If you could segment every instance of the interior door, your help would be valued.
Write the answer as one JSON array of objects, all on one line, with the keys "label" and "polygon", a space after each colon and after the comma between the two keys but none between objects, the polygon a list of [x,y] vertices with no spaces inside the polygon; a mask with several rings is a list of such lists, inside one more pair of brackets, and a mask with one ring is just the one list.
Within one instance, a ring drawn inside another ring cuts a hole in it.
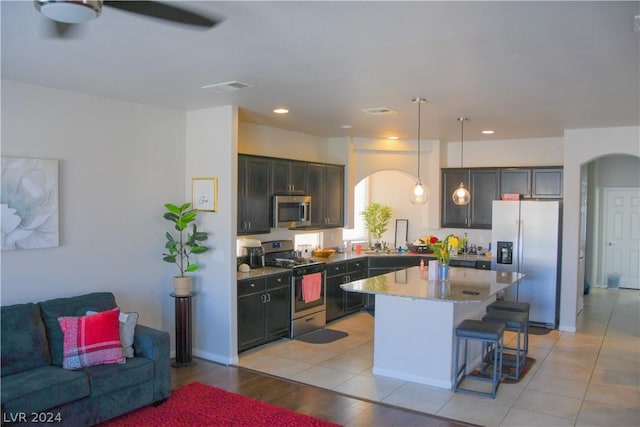
[{"label": "interior door", "polygon": [[605,190],[605,232],[604,245],[605,263],[604,268],[605,276],[603,282],[609,285],[614,283],[626,288],[640,289],[640,189],[634,188],[610,188]]}]

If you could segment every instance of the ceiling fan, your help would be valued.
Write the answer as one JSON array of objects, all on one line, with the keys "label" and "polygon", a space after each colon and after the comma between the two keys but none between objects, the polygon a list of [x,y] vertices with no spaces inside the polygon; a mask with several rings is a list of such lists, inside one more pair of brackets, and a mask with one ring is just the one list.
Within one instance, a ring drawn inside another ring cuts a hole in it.
[{"label": "ceiling fan", "polygon": [[57,36],[63,37],[72,26],[85,23],[101,15],[103,5],[124,11],[175,23],[206,29],[213,27],[220,23],[223,19],[208,16],[158,1],[145,1],[123,0],[114,1],[104,0],[34,0],[35,7],[46,17],[54,21]]}]

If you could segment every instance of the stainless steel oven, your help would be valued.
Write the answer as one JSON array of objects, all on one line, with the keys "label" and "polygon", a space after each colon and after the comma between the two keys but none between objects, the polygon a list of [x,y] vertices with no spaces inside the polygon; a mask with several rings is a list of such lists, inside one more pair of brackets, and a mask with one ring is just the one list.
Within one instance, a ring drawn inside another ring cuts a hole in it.
[{"label": "stainless steel oven", "polygon": [[[326,266],[323,262],[317,264],[298,266],[294,267],[292,273],[291,299],[291,338],[322,328],[326,325]],[[320,298],[306,302],[303,293],[303,282],[306,276],[314,275],[318,273],[321,281]]]},{"label": "stainless steel oven", "polygon": [[[292,273],[291,286],[291,300],[290,313],[291,319],[290,338],[305,334],[324,327],[326,323],[326,264],[306,258],[296,257],[293,242],[289,240],[276,240],[262,243],[265,256],[265,265],[290,269]],[[304,279],[311,279],[309,284],[313,285],[313,292],[305,294]]]}]

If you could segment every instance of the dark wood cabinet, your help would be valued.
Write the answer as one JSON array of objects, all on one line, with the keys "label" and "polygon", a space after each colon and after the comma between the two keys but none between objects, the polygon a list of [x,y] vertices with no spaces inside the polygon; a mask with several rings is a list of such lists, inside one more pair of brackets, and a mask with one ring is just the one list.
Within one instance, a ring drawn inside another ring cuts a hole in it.
[{"label": "dark wood cabinet", "polygon": [[297,194],[301,195],[308,193],[307,184],[307,163],[301,161],[281,159],[274,159],[272,163],[272,194]]},{"label": "dark wood cabinet", "polygon": [[344,166],[321,164],[308,164],[308,190],[312,198],[311,203],[311,226],[321,228],[341,227],[344,226]]},{"label": "dark wood cabinet", "polygon": [[255,156],[239,155],[238,160],[238,212],[237,235],[250,234],[264,234],[270,232],[270,220],[271,198],[270,182],[271,164],[271,159]]},{"label": "dark wood cabinet", "polygon": [[501,168],[500,194],[509,193],[514,193],[521,194],[523,199],[542,199],[546,198],[555,199],[559,199],[563,197],[563,167],[523,167],[521,168]]},{"label": "dark wood cabinet", "polygon": [[548,198],[555,199],[563,197],[563,168],[534,168],[532,171],[532,189],[531,187],[532,198]]},{"label": "dark wood cabinet", "polygon": [[361,259],[342,262],[331,263],[327,265],[327,321],[331,321],[351,313],[358,311],[364,307],[365,298],[365,294],[350,292],[346,292],[341,289],[340,285],[365,278],[367,273],[367,264],[366,259]]},{"label": "dark wood cabinet", "polygon": [[291,294],[290,287],[290,273],[251,279],[238,281],[237,325],[238,329],[238,352],[242,351],[289,335],[290,327]]},{"label": "dark wood cabinet", "polygon": [[531,197],[531,169],[527,168],[503,168],[500,172],[500,196],[503,194],[521,194],[523,198],[527,198]]},{"label": "dark wood cabinet", "polygon": [[[443,228],[466,228],[491,229],[492,201],[499,199],[500,177],[500,169],[488,168],[479,168],[475,169],[442,169],[442,213],[441,222]],[[471,201],[466,205],[456,205],[451,196],[462,182],[471,194]]]},{"label": "dark wood cabinet", "polygon": [[469,228],[480,229],[491,229],[492,221],[492,201],[501,199],[499,191],[500,185],[500,171],[497,169],[471,169],[470,176],[472,193],[471,200],[469,204]]}]

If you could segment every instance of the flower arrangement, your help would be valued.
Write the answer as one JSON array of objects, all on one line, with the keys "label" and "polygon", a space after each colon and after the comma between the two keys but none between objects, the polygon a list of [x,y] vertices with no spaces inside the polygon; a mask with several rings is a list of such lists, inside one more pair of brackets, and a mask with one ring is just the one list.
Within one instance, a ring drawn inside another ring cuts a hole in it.
[{"label": "flower arrangement", "polygon": [[450,233],[445,239],[441,240],[437,237],[432,235],[420,239],[426,244],[427,244],[442,265],[448,265],[449,263],[452,249],[458,250],[464,248],[464,240]]}]

